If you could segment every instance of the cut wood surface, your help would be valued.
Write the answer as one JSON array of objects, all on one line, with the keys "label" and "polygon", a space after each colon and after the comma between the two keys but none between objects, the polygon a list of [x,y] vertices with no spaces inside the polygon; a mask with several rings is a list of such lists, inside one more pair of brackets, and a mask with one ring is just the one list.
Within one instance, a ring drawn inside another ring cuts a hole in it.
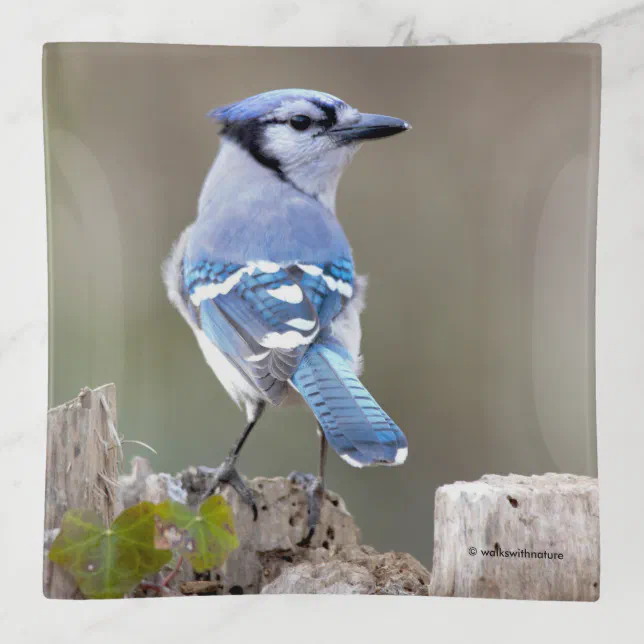
[{"label": "cut wood surface", "polygon": [[507,476],[487,475],[474,482],[461,482],[442,486],[436,491],[434,516],[435,530],[433,562],[430,595],[527,599],[593,601],[599,598],[600,543],[599,538],[599,499],[597,479],[583,476],[550,473],[545,475],[525,476],[512,474]]},{"label": "cut wood surface", "polygon": [[117,494],[118,466],[121,456],[116,417],[116,392],[114,384],[108,384],[93,390],[85,389],[74,399],[49,411],[48,418],[46,482],[45,501],[45,555],[43,575],[43,589],[46,597],[60,599],[78,597],[76,585],[71,576],[46,558],[48,548],[60,527],[63,516],[68,509],[91,509],[104,518],[107,527],[120,512],[119,499]]}]

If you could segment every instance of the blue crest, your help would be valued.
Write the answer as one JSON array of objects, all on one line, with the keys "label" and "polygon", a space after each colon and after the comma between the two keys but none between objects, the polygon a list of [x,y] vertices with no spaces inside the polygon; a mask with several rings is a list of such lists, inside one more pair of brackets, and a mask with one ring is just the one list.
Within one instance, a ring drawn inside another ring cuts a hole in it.
[{"label": "blue crest", "polygon": [[335,108],[345,104],[342,100],[328,93],[313,90],[301,89],[283,89],[270,91],[252,96],[237,102],[231,103],[211,110],[207,115],[224,124],[233,123],[260,117],[276,109],[285,102],[301,99]]}]

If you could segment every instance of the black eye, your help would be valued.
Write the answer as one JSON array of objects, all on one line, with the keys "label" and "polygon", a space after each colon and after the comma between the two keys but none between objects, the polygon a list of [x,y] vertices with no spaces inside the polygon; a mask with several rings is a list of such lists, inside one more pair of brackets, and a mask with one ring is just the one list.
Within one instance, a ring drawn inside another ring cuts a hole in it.
[{"label": "black eye", "polygon": [[312,122],[311,118],[305,115],[295,115],[289,121],[291,126],[295,129],[299,131],[305,130],[309,128]]}]

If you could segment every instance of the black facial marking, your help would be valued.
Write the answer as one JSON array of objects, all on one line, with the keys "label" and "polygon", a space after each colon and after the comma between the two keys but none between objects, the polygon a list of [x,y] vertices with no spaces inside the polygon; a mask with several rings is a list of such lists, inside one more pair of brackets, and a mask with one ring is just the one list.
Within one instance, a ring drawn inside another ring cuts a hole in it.
[{"label": "black facial marking", "polygon": [[[275,172],[281,180],[290,184],[305,195],[314,199],[320,198],[317,194],[311,194],[304,191],[286,176],[278,159],[265,153],[263,147],[265,126],[279,124],[288,125],[295,118],[300,118],[307,115],[294,115],[289,119],[267,118],[256,118],[239,121],[227,122],[220,132],[221,136],[226,137],[234,141],[250,153],[257,162]],[[315,137],[325,134],[326,130],[334,126],[337,122],[337,107],[315,99],[310,99],[310,103],[321,110],[326,118],[310,121],[315,125],[322,126],[322,130],[311,135]],[[294,127],[296,129],[308,129],[309,125],[305,128]]]},{"label": "black facial marking", "polygon": [[279,160],[264,153],[261,146],[263,135],[263,131],[266,124],[276,121],[264,121],[262,122],[257,119],[249,119],[249,120],[238,122],[227,123],[221,131],[219,135],[227,137],[235,141],[250,153],[259,163],[272,170],[277,174],[279,178],[285,181],[287,180],[282,169]]},{"label": "black facial marking", "polygon": [[326,128],[331,127],[337,123],[337,114],[335,106],[330,105],[321,101],[314,99],[309,101],[325,113],[326,118],[320,121],[317,121],[318,124],[322,125]]}]

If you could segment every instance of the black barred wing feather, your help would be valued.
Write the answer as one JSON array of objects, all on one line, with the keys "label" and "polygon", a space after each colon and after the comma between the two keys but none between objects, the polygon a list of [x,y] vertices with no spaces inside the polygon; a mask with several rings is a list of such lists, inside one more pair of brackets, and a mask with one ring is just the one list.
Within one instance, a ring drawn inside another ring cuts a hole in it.
[{"label": "black barred wing feather", "polygon": [[289,272],[295,277],[314,306],[317,312],[321,329],[327,327],[335,317],[339,314],[346,303],[353,295],[354,274],[353,263],[350,258],[339,258],[333,261],[317,264],[298,263],[289,268]]},{"label": "black barred wing feather", "polygon": [[272,403],[279,404],[286,394],[286,384],[295,372],[304,354],[319,332],[320,326],[316,308],[306,295],[296,278],[285,269],[272,262],[253,262],[244,265],[203,261],[193,266],[184,266],[185,290],[194,309],[198,323],[207,336],[255,385]]}]

